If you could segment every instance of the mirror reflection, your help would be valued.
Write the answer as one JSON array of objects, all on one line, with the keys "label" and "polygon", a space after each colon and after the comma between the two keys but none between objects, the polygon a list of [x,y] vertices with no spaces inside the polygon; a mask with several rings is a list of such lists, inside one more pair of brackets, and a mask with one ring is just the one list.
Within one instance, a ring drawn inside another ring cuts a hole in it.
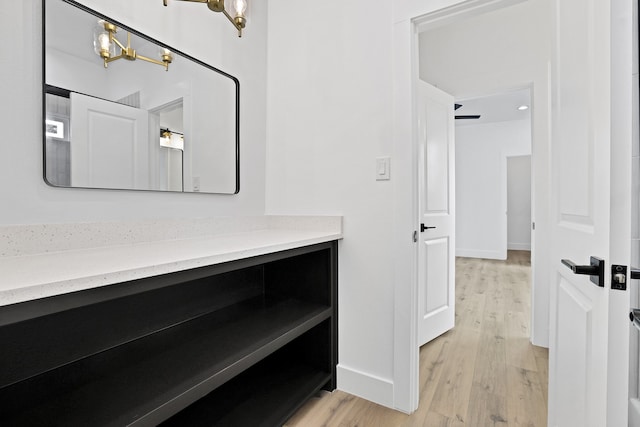
[{"label": "mirror reflection", "polygon": [[45,0],[45,124],[45,180],[53,186],[95,188],[198,192],[234,194],[239,191],[238,150],[238,81],[231,76],[148,38],[71,0]]}]

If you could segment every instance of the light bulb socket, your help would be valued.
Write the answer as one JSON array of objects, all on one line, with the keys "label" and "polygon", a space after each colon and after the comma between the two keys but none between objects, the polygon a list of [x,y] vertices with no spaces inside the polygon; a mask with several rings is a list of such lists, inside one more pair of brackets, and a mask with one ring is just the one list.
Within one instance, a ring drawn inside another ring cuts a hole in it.
[{"label": "light bulb socket", "polygon": [[234,21],[239,28],[245,28],[246,24],[246,19],[243,15],[239,15],[235,17],[234,16]]},{"label": "light bulb socket", "polygon": [[169,64],[172,63],[173,59],[173,55],[172,54],[169,50],[162,48],[161,47],[160,54],[161,59],[165,64]]},{"label": "light bulb socket", "polygon": [[168,64],[170,64],[172,62],[173,58],[171,54],[163,54],[162,57],[162,61]]},{"label": "light bulb socket", "polygon": [[114,34],[117,32],[117,28],[116,25],[106,21],[102,21],[102,23],[104,27],[104,29],[110,33]]}]

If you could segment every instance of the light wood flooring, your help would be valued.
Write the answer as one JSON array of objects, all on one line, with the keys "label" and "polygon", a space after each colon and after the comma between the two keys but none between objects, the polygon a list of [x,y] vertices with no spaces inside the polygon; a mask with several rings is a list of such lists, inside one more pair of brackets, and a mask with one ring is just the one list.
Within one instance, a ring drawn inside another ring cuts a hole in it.
[{"label": "light wood flooring", "polygon": [[289,427],[412,427],[481,426],[521,426],[546,427],[547,405],[548,349],[532,346],[529,341],[530,301],[530,252],[510,250],[507,261],[501,261],[460,258],[456,259],[456,321],[455,328],[422,347],[420,351],[420,408],[411,415],[406,415],[339,391],[323,394],[307,402],[285,425]]}]

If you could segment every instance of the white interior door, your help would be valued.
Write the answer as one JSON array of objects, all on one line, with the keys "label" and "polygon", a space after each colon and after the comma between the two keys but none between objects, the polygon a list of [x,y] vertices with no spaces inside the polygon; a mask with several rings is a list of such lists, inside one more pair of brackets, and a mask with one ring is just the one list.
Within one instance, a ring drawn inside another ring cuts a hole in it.
[{"label": "white interior door", "polygon": [[[553,238],[551,257],[549,385],[549,426],[627,426],[629,322],[627,318],[629,305],[628,291],[611,289],[611,264],[629,265],[630,228],[631,104],[630,32],[625,35],[631,3],[623,0],[554,0],[555,31],[552,73],[553,83],[551,160],[553,167],[550,191],[552,211],[550,234]],[[575,274],[568,266],[572,262],[579,265],[589,265],[591,255],[604,259],[603,286],[592,283],[588,275]],[[560,259],[568,260],[565,266]]]},{"label": "white interior door", "polygon": [[[149,158],[148,111],[76,93],[71,93],[71,185],[77,187],[136,189],[149,189]],[[154,135],[156,145],[158,140],[158,135]]]},{"label": "white interior door", "polygon": [[454,169],[455,154],[454,147],[454,98],[450,95],[420,80],[419,85],[418,125],[419,130],[419,221],[418,239],[419,321],[418,330],[420,346],[452,328],[454,324],[455,310],[455,254],[454,231],[455,226]]}]

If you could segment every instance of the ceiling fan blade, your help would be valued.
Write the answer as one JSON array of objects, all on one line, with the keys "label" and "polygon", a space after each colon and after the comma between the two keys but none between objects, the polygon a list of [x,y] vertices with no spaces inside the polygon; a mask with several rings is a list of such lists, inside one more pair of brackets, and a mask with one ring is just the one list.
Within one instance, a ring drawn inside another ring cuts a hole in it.
[{"label": "ceiling fan blade", "polygon": [[462,104],[454,103],[454,110],[457,110],[463,106]]},{"label": "ceiling fan blade", "polygon": [[478,115],[457,115],[456,114],[455,119],[478,119],[482,116]]}]

